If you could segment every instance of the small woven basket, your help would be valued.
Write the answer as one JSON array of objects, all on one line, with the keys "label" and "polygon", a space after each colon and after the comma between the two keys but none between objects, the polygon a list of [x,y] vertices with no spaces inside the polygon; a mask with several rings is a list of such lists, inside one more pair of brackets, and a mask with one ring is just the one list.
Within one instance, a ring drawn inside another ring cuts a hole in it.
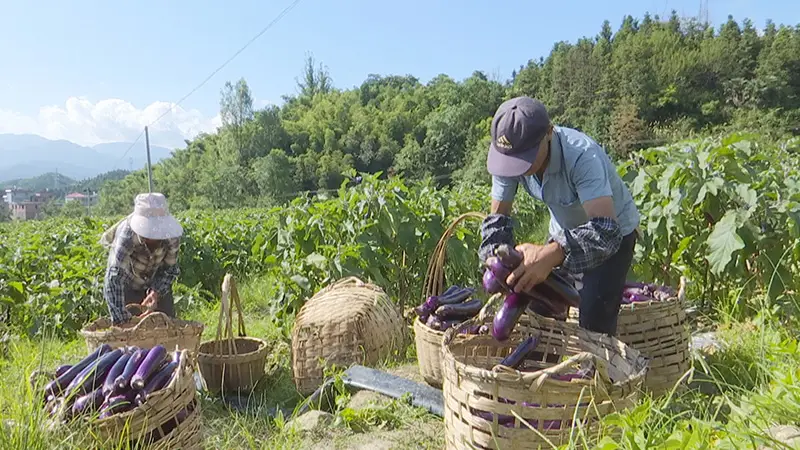
[{"label": "small woven basket", "polygon": [[[474,323],[486,322],[485,307],[479,317],[446,331],[442,345],[443,355],[446,449],[528,449],[551,448],[566,444],[581,431],[589,441],[593,438],[602,416],[632,407],[638,401],[647,367],[646,359],[636,350],[614,338],[585,330],[572,323],[555,320],[526,312],[508,340],[499,342],[490,335],[470,335],[455,339],[459,330]],[[528,336],[539,336],[534,364],[540,370],[525,372],[499,365],[500,361],[514,350]],[[596,369],[593,378],[562,381],[550,377],[591,362]],[[548,355],[556,355],[567,359],[555,365],[546,363]]]},{"label": "small woven basket", "polygon": [[[211,393],[250,391],[264,375],[266,360],[269,350],[266,340],[251,337],[247,337],[240,300],[235,281],[229,273],[223,281],[220,313],[215,340],[206,341],[201,344],[198,351],[198,366],[204,388]],[[234,337],[232,327],[232,312],[234,304],[238,314],[239,337]]]},{"label": "small woven basket", "polygon": [[[109,344],[113,349],[127,346],[137,346],[141,348],[150,348],[156,345],[162,345],[168,350],[180,349],[197,352],[204,326],[201,322],[174,319],[161,312],[149,312],[141,317],[135,316],[132,319],[133,326],[115,326],[109,318],[104,317],[96,320],[80,331],[86,342],[88,350],[92,351],[104,344]],[[126,306],[129,310],[143,309],[141,305],[135,304],[130,304]]]},{"label": "small woven basket", "polygon": [[383,289],[354,277],[350,277],[339,280],[319,291],[305,303],[297,315],[292,332],[292,354],[293,376],[298,392],[304,395],[312,393],[323,381],[325,367],[332,365],[347,367],[352,364],[372,365],[389,356],[402,345],[404,339],[402,318]]},{"label": "small woven basket", "polygon": [[[184,353],[175,374],[167,386],[149,395],[145,403],[129,411],[117,414],[105,419],[99,419],[89,422],[89,426],[98,440],[113,447],[119,443],[129,442],[141,444],[139,448],[151,450],[181,449],[188,450],[201,449],[203,437],[201,427],[201,415],[200,406],[197,400],[193,371],[194,362],[192,354]],[[154,442],[154,435],[162,437]],[[180,415],[185,417],[180,420]]]},{"label": "small woven basket", "polygon": [[[659,396],[674,389],[683,389],[679,383],[691,367],[691,334],[685,310],[686,306],[685,296],[686,284],[685,278],[681,277],[677,296],[661,301],[653,301],[624,304],[620,308],[616,338],[638,350],[649,360],[645,388],[655,396]],[[579,316],[579,310],[573,308],[570,312],[570,320],[577,323]]]},{"label": "small woven basket", "polygon": [[[444,331],[434,330],[423,323],[416,317],[413,322],[416,351],[420,373],[425,381],[430,385],[438,388],[442,387],[442,371],[441,367],[442,355],[441,343],[444,335]],[[429,261],[426,278],[423,289],[422,302],[430,296],[440,295],[444,289],[444,267],[447,243],[459,224],[468,219],[484,220],[487,215],[476,212],[470,212],[462,215],[453,220],[441,237]]]}]

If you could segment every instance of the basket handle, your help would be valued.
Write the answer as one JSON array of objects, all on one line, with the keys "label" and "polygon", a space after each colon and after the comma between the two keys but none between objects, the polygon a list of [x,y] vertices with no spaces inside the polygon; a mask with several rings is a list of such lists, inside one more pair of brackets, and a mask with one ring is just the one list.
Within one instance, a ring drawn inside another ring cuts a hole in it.
[{"label": "basket handle", "polygon": [[447,242],[459,224],[468,219],[484,220],[488,215],[480,212],[467,212],[455,218],[445,230],[438,242],[436,247],[429,261],[422,293],[422,298],[423,302],[428,296],[438,295],[443,291],[444,273],[444,264]]},{"label": "basket handle", "polygon": [[677,296],[680,303],[681,303],[685,302],[686,290],[687,281],[685,276],[681,276],[680,279],[678,292]]},{"label": "basket handle", "polygon": [[137,330],[141,328],[146,328],[150,326],[157,327],[162,322],[167,324],[171,323],[171,319],[165,313],[158,311],[150,311],[139,316],[141,320],[130,329]]},{"label": "basket handle", "polygon": [[228,347],[229,354],[233,355],[237,354],[237,349],[235,344],[232,326],[233,314],[233,306],[235,305],[237,311],[239,334],[242,337],[246,335],[242,309],[237,287],[235,280],[232,275],[228,273],[223,280],[221,292],[221,303],[217,329],[216,340],[217,353],[222,354],[221,347],[224,340]]}]

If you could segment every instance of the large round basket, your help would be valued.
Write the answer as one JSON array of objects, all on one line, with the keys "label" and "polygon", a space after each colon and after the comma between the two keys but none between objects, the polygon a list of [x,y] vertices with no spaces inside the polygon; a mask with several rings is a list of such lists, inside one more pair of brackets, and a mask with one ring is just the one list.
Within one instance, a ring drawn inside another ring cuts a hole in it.
[{"label": "large round basket", "polygon": [[[114,348],[118,348],[126,346],[137,346],[143,348],[148,348],[158,345],[162,345],[170,351],[175,349],[197,351],[204,327],[201,322],[174,319],[161,312],[152,312],[142,317],[134,316],[131,321],[132,326],[115,326],[108,317],[99,318],[85,327],[81,332],[86,342],[88,350],[92,351],[103,344],[107,344]],[[138,305],[128,305],[128,308],[141,307]]]},{"label": "large round basket", "polygon": [[352,364],[372,365],[391,355],[394,350],[399,349],[404,341],[404,329],[401,315],[396,309],[387,294],[378,286],[364,282],[353,276],[338,281],[324,288],[306,302],[297,315],[292,332],[292,362],[294,379],[298,392],[305,395],[312,393],[323,383],[324,369],[331,364],[344,369]]},{"label": "large round basket", "polygon": [[133,448],[144,448],[148,450],[161,450],[174,449],[193,450],[202,448],[201,410],[196,394],[196,389],[194,380],[192,355],[184,352],[175,374],[167,386],[149,395],[145,403],[129,411],[93,421],[89,425],[98,440],[115,448],[119,443],[131,442]]},{"label": "large round basket", "polygon": [[[415,317],[413,324],[415,339],[416,352],[420,373],[425,381],[430,385],[438,388],[442,387],[442,371],[441,367],[442,355],[441,343],[444,335],[444,331],[434,330]],[[483,220],[487,215],[477,212],[470,212],[462,215],[453,220],[442,235],[429,261],[421,302],[430,296],[440,295],[444,289],[444,267],[447,243],[459,224],[468,219]]]},{"label": "large round basket", "polygon": [[[662,301],[653,301],[625,304],[620,307],[616,337],[641,352],[648,360],[648,371],[645,381],[645,388],[655,396],[659,396],[674,389],[681,389],[680,381],[691,368],[691,334],[685,310],[686,306],[685,296],[686,284],[685,278],[681,277],[680,285],[676,296]],[[578,309],[570,309],[570,321],[578,322],[579,313]]]},{"label": "large round basket", "polygon": [[[455,340],[456,333],[470,322],[446,331],[443,343],[443,355],[446,449],[528,449],[551,448],[573,442],[592,441],[602,416],[632,407],[639,399],[647,365],[646,359],[636,350],[614,338],[585,330],[574,324],[527,313],[526,320],[520,321],[509,339],[500,343],[490,335],[471,335]],[[525,364],[531,364],[531,371],[521,371],[498,364],[502,359],[513,351],[527,336],[538,336],[537,352]],[[552,375],[565,374],[588,364],[595,368],[593,378],[565,381],[554,379]],[[550,354],[566,359],[554,365],[546,362]]]},{"label": "large round basket", "polygon": [[[222,289],[222,298],[216,339],[204,342],[200,345],[198,352],[198,366],[204,388],[211,393],[237,392],[251,390],[264,375],[266,359],[269,352],[267,342],[261,339],[246,336],[243,314],[237,287],[232,277],[229,273],[224,279]],[[239,337],[234,338],[232,328],[232,305],[236,306],[238,314]]]}]

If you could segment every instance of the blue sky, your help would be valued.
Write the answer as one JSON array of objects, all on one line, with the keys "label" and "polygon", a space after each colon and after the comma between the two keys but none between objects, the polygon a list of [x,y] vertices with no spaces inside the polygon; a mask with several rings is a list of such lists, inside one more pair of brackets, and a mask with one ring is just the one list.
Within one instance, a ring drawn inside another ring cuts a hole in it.
[{"label": "blue sky", "polygon": [[[163,102],[174,102],[183,97],[294,0],[217,2],[201,1],[4,1],[0,2],[0,132],[28,132],[80,141],[124,140],[167,107]],[[327,66],[336,86],[344,88],[360,84],[368,74],[412,74],[425,81],[442,72],[461,80],[477,69],[506,79],[521,63],[547,54],[555,42],[597,34],[604,19],[609,19],[615,31],[626,13],[640,18],[646,12],[668,16],[672,8],[682,15],[697,15],[702,0],[624,0],[611,2],[566,0],[545,2],[515,0],[502,2],[414,0],[390,2],[300,0],[299,4],[225,68],[182,104],[186,111],[165,118],[164,133],[190,134],[210,125],[218,111],[219,91],[225,81],[245,77],[259,105],[280,101],[281,94],[293,92],[307,51]],[[800,24],[800,2],[785,0],[707,0],[710,20],[717,26],[731,14],[740,21],[748,16],[761,29],[769,17],[777,23]],[[119,127],[90,136],[80,129],[94,127]]]}]

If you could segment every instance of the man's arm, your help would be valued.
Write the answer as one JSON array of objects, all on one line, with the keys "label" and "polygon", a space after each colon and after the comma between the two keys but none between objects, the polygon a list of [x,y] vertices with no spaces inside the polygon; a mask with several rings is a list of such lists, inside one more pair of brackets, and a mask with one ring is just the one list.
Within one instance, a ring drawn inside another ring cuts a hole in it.
[{"label": "man's arm", "polygon": [[152,283],[152,287],[157,293],[160,298],[168,294],[174,282],[180,274],[180,271],[177,262],[178,253],[180,245],[180,240],[176,238],[168,241],[168,245],[167,252],[163,261],[164,265],[157,270]]},{"label": "man's arm", "polygon": [[563,230],[551,238],[547,246],[548,254],[554,267],[561,266],[573,273],[578,273],[597,267],[617,252],[623,237],[617,221],[611,189],[603,161],[598,152],[603,150],[598,148],[587,152],[578,160],[573,175],[578,195],[589,220],[584,224],[569,230]]},{"label": "man's arm", "polygon": [[125,226],[120,226],[118,233],[113,242],[109,255],[104,282],[104,297],[107,303],[112,321],[115,325],[126,322],[130,319],[131,315],[125,307],[124,294],[126,284],[130,281],[129,273],[124,269],[123,264],[131,253],[133,245],[133,237],[129,227]]}]

